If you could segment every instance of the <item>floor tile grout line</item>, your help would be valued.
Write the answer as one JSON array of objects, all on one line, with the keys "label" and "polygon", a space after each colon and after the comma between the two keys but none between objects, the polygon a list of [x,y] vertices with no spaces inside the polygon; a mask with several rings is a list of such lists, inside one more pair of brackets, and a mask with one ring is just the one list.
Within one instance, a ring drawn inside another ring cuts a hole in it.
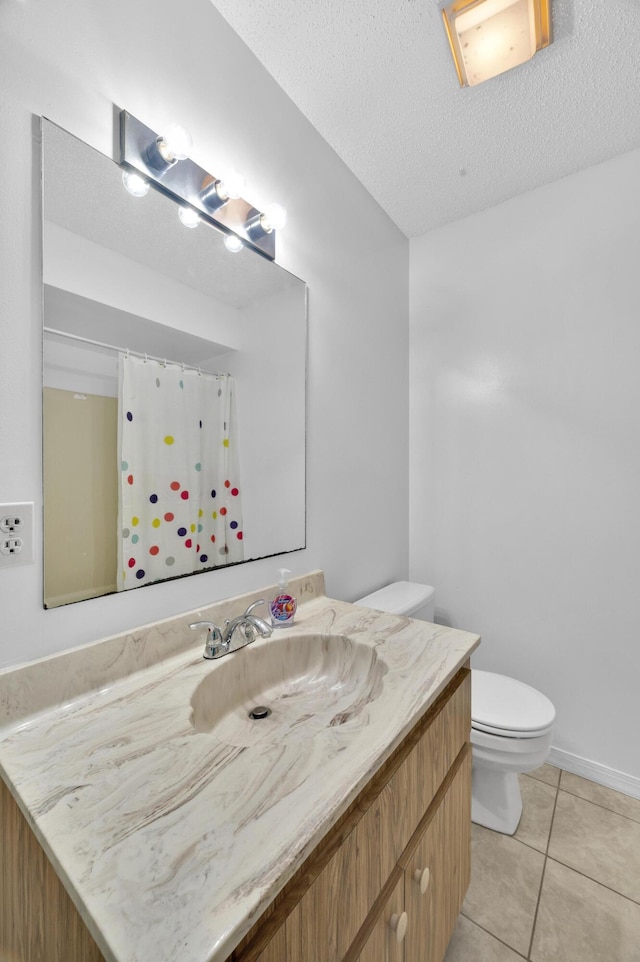
[{"label": "floor tile grout line", "polygon": [[546,858],[546,847],[544,851],[543,849],[537,848],[532,844],[519,837],[514,833],[514,835],[508,837],[530,849],[532,851],[536,852]]},{"label": "floor tile grout line", "polygon": [[[559,776],[557,785],[553,785],[544,778],[539,778],[531,772],[523,772],[522,774],[527,778],[532,778],[536,782],[541,782],[542,785],[547,785],[552,788],[557,791],[560,784],[560,780]],[[558,770],[562,775],[562,772],[559,768]]]},{"label": "floor tile grout line", "polygon": [[526,962],[528,962],[528,956],[524,955],[519,951],[479,923],[475,920],[466,915],[461,910],[460,915],[469,921],[487,934],[492,938],[515,954]]},{"label": "floor tile grout line", "polygon": [[545,848],[543,867],[534,915],[527,957],[530,961],[534,940],[543,885],[546,872],[547,862],[549,857],[548,853],[558,799],[560,791],[560,779],[559,779],[551,818],[549,826],[546,849]]},{"label": "floor tile grout line", "polygon": [[560,781],[559,783],[556,792],[553,809],[550,821],[546,847],[544,854],[546,859],[549,855],[549,850],[551,838],[553,831],[554,824],[557,806],[561,789],[560,788]]},{"label": "floor tile grout line", "polygon": [[560,787],[559,790],[566,794],[599,808],[604,811],[606,811],[640,825],[640,817],[636,818],[626,815],[607,806],[593,800],[585,797],[576,793]]},{"label": "floor tile grout line", "polygon": [[562,861],[556,856],[547,855],[546,859],[564,867],[585,879],[592,882],[608,891],[612,894],[618,896],[636,906],[640,906],[640,901],[622,893],[603,882],[588,875],[584,872]]}]

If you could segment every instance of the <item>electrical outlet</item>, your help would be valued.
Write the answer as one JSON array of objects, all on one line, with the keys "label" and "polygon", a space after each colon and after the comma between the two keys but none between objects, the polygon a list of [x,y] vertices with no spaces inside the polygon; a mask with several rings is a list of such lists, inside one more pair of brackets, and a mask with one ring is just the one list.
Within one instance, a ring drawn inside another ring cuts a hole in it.
[{"label": "electrical outlet", "polygon": [[22,550],[23,546],[23,542],[20,538],[14,537],[5,537],[0,540],[0,552],[5,555],[19,554]]},{"label": "electrical outlet", "polygon": [[0,504],[0,568],[34,563],[34,506],[33,502]]},{"label": "electrical outlet", "polygon": [[24,521],[22,515],[11,514],[13,515],[6,515],[0,518],[0,532],[12,534],[17,533],[23,529]]}]

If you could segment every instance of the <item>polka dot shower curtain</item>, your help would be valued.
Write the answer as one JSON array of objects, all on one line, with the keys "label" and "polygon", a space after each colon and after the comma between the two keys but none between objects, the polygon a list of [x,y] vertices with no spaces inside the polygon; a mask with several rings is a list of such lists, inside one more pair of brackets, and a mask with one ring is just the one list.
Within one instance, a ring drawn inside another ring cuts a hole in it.
[{"label": "polka dot shower curtain", "polygon": [[164,579],[243,560],[243,535],[238,460],[234,383],[230,375],[209,375],[174,364],[119,355],[119,455],[120,459],[118,589],[123,590]]}]

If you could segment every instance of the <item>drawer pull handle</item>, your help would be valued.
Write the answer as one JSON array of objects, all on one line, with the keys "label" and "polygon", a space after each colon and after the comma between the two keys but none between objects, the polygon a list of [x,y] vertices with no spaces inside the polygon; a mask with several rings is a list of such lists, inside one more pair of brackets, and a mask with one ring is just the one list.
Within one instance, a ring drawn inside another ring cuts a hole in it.
[{"label": "drawer pull handle", "polygon": [[420,885],[420,891],[422,895],[426,894],[430,880],[430,872],[429,868],[425,868],[424,870],[416,869],[413,876],[414,880]]},{"label": "drawer pull handle", "polygon": [[395,936],[398,943],[401,943],[404,939],[406,935],[408,923],[408,918],[407,913],[403,911],[401,914],[394,913],[391,917],[389,924],[391,928],[395,931]]}]

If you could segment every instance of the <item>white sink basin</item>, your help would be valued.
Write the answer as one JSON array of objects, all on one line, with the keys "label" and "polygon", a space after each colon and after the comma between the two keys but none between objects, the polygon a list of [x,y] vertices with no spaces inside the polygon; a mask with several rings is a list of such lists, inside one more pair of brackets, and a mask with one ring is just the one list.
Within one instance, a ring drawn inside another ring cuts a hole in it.
[{"label": "white sink basin", "polygon": [[[225,743],[236,746],[250,746],[258,742],[311,737],[320,730],[340,726],[343,731],[358,730],[366,719],[367,706],[381,694],[383,679],[388,669],[373,647],[341,635],[318,634],[308,635],[290,634],[286,632],[248,646],[218,661],[198,686],[191,699],[191,723],[198,732],[212,734]],[[268,708],[269,715],[256,720],[249,715],[258,706]]]}]

